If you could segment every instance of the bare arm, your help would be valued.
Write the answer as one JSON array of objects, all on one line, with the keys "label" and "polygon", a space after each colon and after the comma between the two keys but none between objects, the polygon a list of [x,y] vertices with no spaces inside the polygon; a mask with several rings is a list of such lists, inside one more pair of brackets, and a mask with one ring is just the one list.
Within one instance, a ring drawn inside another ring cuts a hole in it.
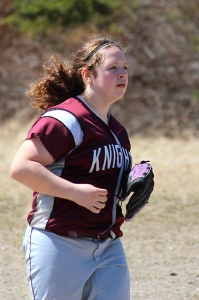
[{"label": "bare arm", "polygon": [[51,164],[54,160],[50,153],[46,149],[38,138],[34,137],[32,139],[24,141],[15,156],[12,162],[10,169],[10,174],[13,179],[19,182],[34,191],[44,194],[50,195],[61,198],[71,200],[95,213],[99,213],[101,209],[105,207],[105,203],[107,200],[107,190],[103,189],[100,189],[89,184],[75,184],[68,181],[59,177],[48,170],[45,166]]}]

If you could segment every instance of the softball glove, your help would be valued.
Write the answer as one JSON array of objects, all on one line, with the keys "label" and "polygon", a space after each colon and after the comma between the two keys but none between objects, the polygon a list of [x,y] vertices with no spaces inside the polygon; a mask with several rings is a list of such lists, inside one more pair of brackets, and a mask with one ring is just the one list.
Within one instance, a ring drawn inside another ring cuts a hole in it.
[{"label": "softball glove", "polygon": [[151,194],[154,188],[154,175],[153,170],[150,164],[148,162],[150,161],[141,161],[140,163],[135,165],[127,176],[124,184],[123,185],[121,196],[121,200],[123,201],[132,193],[126,206],[125,222],[126,221],[128,222],[132,220],[132,218],[136,216],[139,212],[148,202]]}]

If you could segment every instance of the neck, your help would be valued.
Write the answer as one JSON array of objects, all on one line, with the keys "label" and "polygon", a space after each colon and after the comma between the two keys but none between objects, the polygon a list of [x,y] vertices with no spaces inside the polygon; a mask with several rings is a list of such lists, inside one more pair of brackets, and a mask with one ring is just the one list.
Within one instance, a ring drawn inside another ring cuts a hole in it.
[{"label": "neck", "polygon": [[85,92],[84,91],[81,95],[82,97],[85,101],[98,116],[107,124],[108,124],[108,117],[109,107],[106,103],[105,105],[102,99],[101,100],[96,97],[91,97]]}]

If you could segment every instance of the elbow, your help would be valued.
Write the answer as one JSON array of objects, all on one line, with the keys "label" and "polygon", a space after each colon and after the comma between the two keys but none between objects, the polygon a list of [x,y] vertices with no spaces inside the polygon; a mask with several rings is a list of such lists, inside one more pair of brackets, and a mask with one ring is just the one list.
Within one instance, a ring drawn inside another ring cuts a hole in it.
[{"label": "elbow", "polygon": [[10,177],[15,180],[18,181],[20,181],[21,174],[20,169],[15,166],[16,165],[11,164],[10,169]]},{"label": "elbow", "polygon": [[16,170],[11,166],[10,169],[10,177],[15,180],[16,180],[17,174]]}]

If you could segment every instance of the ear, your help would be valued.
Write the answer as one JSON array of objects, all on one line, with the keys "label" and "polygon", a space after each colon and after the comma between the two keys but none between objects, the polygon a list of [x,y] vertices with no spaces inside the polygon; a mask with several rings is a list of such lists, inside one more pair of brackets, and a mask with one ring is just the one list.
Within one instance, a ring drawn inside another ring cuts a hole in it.
[{"label": "ear", "polygon": [[81,72],[82,77],[85,84],[92,84],[92,77],[93,73],[86,68],[83,68]]}]

